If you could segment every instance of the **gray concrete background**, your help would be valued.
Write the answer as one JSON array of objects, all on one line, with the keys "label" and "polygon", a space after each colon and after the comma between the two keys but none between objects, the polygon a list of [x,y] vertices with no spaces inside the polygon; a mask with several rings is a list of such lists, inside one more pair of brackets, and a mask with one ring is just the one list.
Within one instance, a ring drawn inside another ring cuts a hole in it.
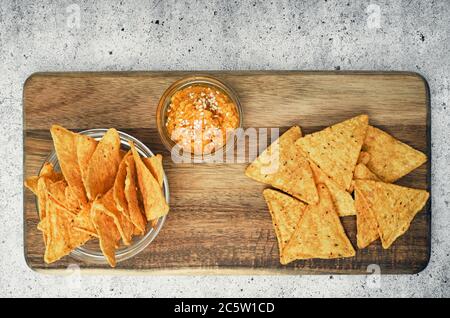
[{"label": "gray concrete background", "polygon": [[[221,1],[190,2],[172,1],[15,1],[1,0],[0,5],[0,129],[1,159],[0,182],[0,296],[228,296],[232,297],[281,296],[450,296],[449,273],[450,255],[450,179],[450,112],[449,108],[450,40],[450,1],[380,1],[275,1],[271,2]],[[232,70],[305,70],[402,70],[421,72],[429,81],[432,100],[432,185],[433,189],[432,252],[430,264],[421,274],[408,276],[256,276],[170,276],[156,277],[148,276],[72,275],[57,277],[35,273],[28,268],[23,258],[22,175],[22,85],[30,74],[37,71],[172,70],[193,70],[197,69]],[[78,7],[80,11],[79,28],[73,18]],[[378,7],[380,12],[380,28],[374,19]]]}]

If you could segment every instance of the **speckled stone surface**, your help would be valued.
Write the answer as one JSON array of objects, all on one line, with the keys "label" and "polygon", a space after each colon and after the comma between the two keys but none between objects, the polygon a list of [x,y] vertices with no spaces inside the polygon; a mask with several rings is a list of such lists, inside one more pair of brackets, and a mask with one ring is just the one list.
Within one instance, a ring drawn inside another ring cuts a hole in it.
[{"label": "speckled stone surface", "polygon": [[[0,296],[165,296],[227,296],[231,297],[354,296],[372,297],[381,296],[450,296],[450,103],[449,99],[450,77],[450,2],[445,0],[425,1],[406,0],[402,1],[337,1],[212,1],[185,3],[181,1],[17,1],[0,1],[0,121],[1,166],[0,175]],[[22,84],[31,73],[40,71],[177,70],[201,70],[205,69],[224,70],[334,70],[402,70],[421,72],[429,82],[432,101],[432,212],[432,252],[429,266],[418,275],[398,276],[203,276],[79,275],[76,269],[68,269],[66,276],[53,276],[36,273],[27,268],[23,254],[22,179]]]}]

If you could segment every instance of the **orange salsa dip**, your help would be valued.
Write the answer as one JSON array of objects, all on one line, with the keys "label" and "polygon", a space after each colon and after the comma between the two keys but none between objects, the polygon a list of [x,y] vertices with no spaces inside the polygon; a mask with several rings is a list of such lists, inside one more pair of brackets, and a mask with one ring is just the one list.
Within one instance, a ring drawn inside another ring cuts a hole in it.
[{"label": "orange salsa dip", "polygon": [[225,145],[228,133],[239,127],[239,116],[236,104],[233,101],[227,94],[217,88],[204,85],[193,85],[177,91],[171,98],[171,102],[166,113],[166,120],[165,125],[169,134],[170,138],[186,151],[197,154],[204,154],[211,153],[221,148]]}]

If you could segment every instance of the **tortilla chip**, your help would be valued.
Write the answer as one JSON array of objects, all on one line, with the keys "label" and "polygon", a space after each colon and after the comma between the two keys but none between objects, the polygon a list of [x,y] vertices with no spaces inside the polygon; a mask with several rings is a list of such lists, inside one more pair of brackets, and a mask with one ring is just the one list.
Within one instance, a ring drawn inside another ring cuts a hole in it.
[{"label": "tortilla chip", "polygon": [[310,160],[308,160],[312,169],[314,177],[316,184],[322,183],[326,185],[330,193],[333,202],[338,213],[340,217],[355,215],[356,213],[354,201],[350,193],[342,188],[333,180],[328,176],[316,165]]},{"label": "tortilla chip", "polygon": [[319,203],[315,205],[309,205],[305,210],[296,227],[295,232],[284,249],[281,256],[281,263],[286,264],[296,259],[307,259],[314,258],[329,259],[336,258],[351,257],[355,255],[355,251],[344,230],[333,204],[330,193],[325,185],[321,184],[317,185],[320,199]]},{"label": "tortilla chip", "polygon": [[46,218],[41,219],[38,224],[37,227],[37,229],[41,231],[43,236],[44,245],[47,246],[48,242],[48,234],[47,236],[48,230],[48,218],[44,217]]},{"label": "tortilla chip", "polygon": [[427,161],[427,156],[423,153],[413,148],[406,144],[401,142],[385,132],[369,125],[366,137],[362,149],[370,154],[370,160],[367,164],[367,167],[383,181],[388,183],[392,183],[420,166]]},{"label": "tortilla chip", "polygon": [[52,182],[56,182],[62,180],[63,180],[63,175],[54,171],[53,166],[51,163],[46,162],[43,166],[40,171],[39,176],[32,176],[26,179],[24,183],[27,188],[29,189],[37,196],[38,179],[41,177],[44,177],[48,179]]},{"label": "tortilla chip", "polygon": [[115,251],[118,247],[118,243],[120,239],[120,234],[117,228],[113,218],[105,213],[103,209],[100,210],[93,207],[91,211],[91,215],[92,221],[98,234],[100,247],[101,250],[111,267],[115,267],[116,265]]},{"label": "tortilla chip", "polygon": [[302,215],[307,205],[300,201],[288,195],[272,189],[265,189],[263,192],[264,197],[268,206],[272,219],[273,226],[274,226],[279,248],[280,260],[281,262],[281,253],[294,232],[295,227]]},{"label": "tortilla chip", "polygon": [[130,157],[132,161],[133,159],[130,151],[123,158],[119,165],[113,188],[113,193],[114,199],[117,209],[123,213],[129,218],[128,206],[124,191],[125,185],[125,181],[127,170],[126,171],[127,161]]},{"label": "tortilla chip", "polygon": [[159,154],[156,155],[151,157],[142,158],[142,160],[147,167],[149,169],[153,176],[157,181],[161,188],[163,187],[164,177],[164,172],[162,162],[162,156]]},{"label": "tortilla chip", "polygon": [[356,187],[355,192],[355,204],[357,216],[356,220],[357,222],[357,244],[358,248],[362,249],[368,246],[379,237],[378,230],[378,224],[374,214],[361,192]]},{"label": "tortilla chip", "polygon": [[47,213],[46,219],[48,223],[44,226],[43,226],[46,231],[47,236],[46,249],[44,255],[44,261],[49,264],[56,261],[70,253],[70,242],[69,231],[70,219],[66,214],[57,210],[60,208],[55,202],[48,200],[46,205],[46,209]]},{"label": "tortilla chip", "polygon": [[87,188],[88,181],[87,180],[88,176],[89,162],[95,150],[98,143],[95,139],[85,135],[78,134],[76,138],[76,148],[79,167],[80,167],[81,177],[85,188]]},{"label": "tortilla chip", "polygon": [[361,151],[359,155],[359,157],[357,163],[361,163],[365,165],[367,165],[367,164],[370,160],[370,154],[368,152],[362,151]]},{"label": "tortilla chip", "polygon": [[301,137],[301,131],[298,126],[294,126],[281,136],[265,150],[260,155],[256,160],[247,167],[245,174],[249,177],[257,181],[272,185],[274,187],[284,191],[305,202],[313,204],[318,202],[318,194],[311,169],[305,157],[295,145],[295,141]]},{"label": "tortilla chip", "polygon": [[91,219],[91,208],[92,204],[88,203],[83,207],[74,219],[73,222],[73,227],[78,230],[88,234],[95,237],[98,237],[96,230],[93,223]]},{"label": "tortilla chip", "polygon": [[48,200],[46,206],[47,215],[46,220],[47,224],[44,225],[47,235],[46,248],[44,256],[44,261],[47,263],[51,263],[69,254],[72,250],[88,241],[91,237],[89,235],[75,231],[72,226],[72,218],[69,214],[65,213],[57,203],[52,200]]},{"label": "tortilla chip", "polygon": [[130,141],[130,146],[133,154],[134,160],[136,167],[137,176],[140,193],[142,194],[142,198],[145,212],[147,220],[155,219],[163,216],[167,214],[169,210],[169,207],[166,201],[161,188],[156,180],[153,176],[150,171],[143,162],[138,153],[133,143]]},{"label": "tortilla chip", "polygon": [[364,197],[369,207],[375,216],[378,224],[378,230],[382,243],[383,248],[388,249],[397,238],[406,232],[415,216],[418,212],[422,210],[428,199],[429,195],[427,191],[404,187],[392,184],[383,183],[370,180],[356,180],[356,188]]},{"label": "tortilla chip", "polygon": [[62,172],[66,181],[73,189],[73,191],[81,204],[87,203],[87,198],[81,176],[80,168],[78,163],[77,154],[76,140],[77,135],[62,127],[54,124],[51,128],[51,133],[53,140],[55,149]]},{"label": "tortilla chip", "polygon": [[95,198],[99,195],[105,194],[108,190],[112,188],[115,180],[116,175],[120,162],[120,138],[117,130],[112,128],[107,131],[98,144],[89,161],[86,192],[90,200]]},{"label": "tortilla chip", "polygon": [[374,173],[369,170],[365,164],[361,163],[360,163],[356,165],[354,173],[354,179],[371,180],[377,181],[381,181]]},{"label": "tortilla chip", "polygon": [[319,168],[330,177],[345,190],[349,190],[353,176],[353,172],[357,162],[363,142],[365,137],[368,124],[368,115],[361,115],[337,124],[336,124],[321,131],[313,133],[297,140],[296,145],[298,145]]},{"label": "tortilla chip", "polygon": [[100,210],[112,218],[116,226],[125,245],[129,245],[131,244],[134,227],[133,225],[123,213],[118,210],[114,201],[113,193],[112,189],[103,196],[99,196],[93,203],[92,209]]},{"label": "tortilla chip", "polygon": [[28,178],[27,178],[24,183],[27,188],[33,192],[33,194],[37,195],[37,186],[39,177],[37,176],[32,176]]},{"label": "tortilla chip", "polygon": [[37,193],[38,205],[40,221],[46,217],[46,206],[48,198],[48,194],[47,187],[50,182],[47,178],[39,178],[37,188]]},{"label": "tortilla chip", "polygon": [[135,231],[138,235],[142,235],[145,233],[146,225],[146,221],[143,213],[139,205],[137,188],[136,183],[136,174],[134,158],[130,157],[131,160],[128,160],[126,166],[126,172],[125,187],[124,191],[127,202],[129,216],[131,221],[135,227]]},{"label": "tortilla chip", "polygon": [[48,162],[46,162],[41,169],[41,170],[39,173],[39,177],[44,177],[49,179],[53,182],[56,182],[63,179],[64,178],[62,174],[63,173],[57,172],[56,173],[52,164]]}]

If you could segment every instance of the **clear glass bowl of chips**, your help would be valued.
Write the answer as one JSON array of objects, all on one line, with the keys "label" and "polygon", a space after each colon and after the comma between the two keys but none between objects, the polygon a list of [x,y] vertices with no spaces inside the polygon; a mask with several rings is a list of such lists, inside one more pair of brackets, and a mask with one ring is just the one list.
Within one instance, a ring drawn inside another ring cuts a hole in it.
[{"label": "clear glass bowl of chips", "polygon": [[[128,246],[122,245],[116,250],[116,262],[118,263],[133,257],[145,249],[156,237],[160,231],[165,221],[166,216],[162,216],[155,224],[148,223],[146,235],[140,236],[134,236],[132,244]],[[90,264],[105,265],[109,264],[101,251],[99,246],[98,239],[93,238],[84,245],[73,250],[69,255],[75,259]],[[145,145],[140,141],[132,136],[123,132],[118,131],[121,143],[121,149],[127,152],[130,148],[130,140],[134,143],[136,149],[142,157],[149,157],[154,156],[153,152]],[[79,132],[79,134],[86,135],[95,139],[100,140],[108,129],[92,129]],[[51,163],[56,171],[61,171],[56,153],[54,149],[47,158],[45,162]],[[169,204],[169,189],[167,177],[164,174],[163,191],[167,203]],[[36,205],[38,211],[38,201],[36,196]]]}]

